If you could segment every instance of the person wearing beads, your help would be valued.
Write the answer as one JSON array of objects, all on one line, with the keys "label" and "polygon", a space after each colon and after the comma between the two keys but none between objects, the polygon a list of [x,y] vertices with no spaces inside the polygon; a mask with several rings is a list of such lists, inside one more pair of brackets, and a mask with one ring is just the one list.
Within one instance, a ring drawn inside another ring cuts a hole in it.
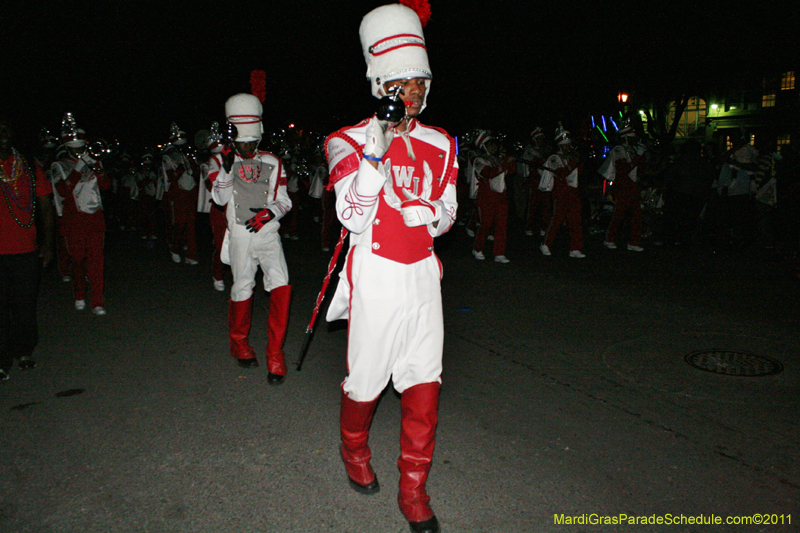
[{"label": "person wearing beads", "polygon": [[[38,341],[37,314],[37,297],[41,269],[49,265],[53,257],[54,211],[51,186],[41,167],[37,164],[31,169],[25,159],[13,146],[13,131],[9,122],[0,119],[0,187],[4,201],[0,208],[0,311],[0,381],[6,381],[16,358],[20,369],[29,369],[34,367],[33,353]],[[44,237],[41,250],[37,250],[37,213],[43,223]]]},{"label": "person wearing beads", "polygon": [[442,371],[443,321],[441,290],[441,265],[433,249],[433,239],[447,232],[455,222],[457,205],[456,181],[458,172],[454,139],[442,130],[421,124],[416,118],[425,107],[431,78],[422,26],[430,11],[422,8],[422,15],[401,4],[380,6],[363,17],[360,36],[373,96],[381,98],[399,89],[406,115],[393,124],[376,116],[331,134],[325,142],[331,183],[336,192],[336,215],[349,232],[350,248],[326,320],[348,319],[347,374],[341,387],[340,431],[342,456],[351,488],[367,496],[380,490],[377,476],[370,463],[369,430],[379,397],[390,381],[401,396],[401,423],[398,504],[413,533],[431,533],[441,531],[425,488],[434,449]]},{"label": "person wearing beads", "polygon": [[100,190],[110,190],[111,183],[100,162],[90,157],[86,148],[85,132],[77,127],[71,113],[67,113],[64,119],[61,139],[68,151],[67,157],[53,164],[53,172],[61,178],[56,180],[56,190],[63,199],[62,208],[62,219],[68,249],[72,258],[72,279],[76,310],[81,311],[86,308],[87,286],[86,281],[88,277],[92,311],[96,315],[101,316],[106,314],[104,303],[104,239],[106,227]]},{"label": "person wearing beads", "polygon": [[228,224],[221,253],[222,261],[230,264],[233,277],[229,303],[229,329],[230,351],[241,367],[250,368],[259,367],[254,350],[249,343],[253,304],[253,296],[258,268],[262,269],[264,289],[269,292],[268,340],[266,350],[268,373],[267,380],[269,385],[280,385],[288,374],[283,348],[288,324],[291,293],[288,270],[279,234],[280,220],[293,207],[287,192],[287,176],[281,160],[271,153],[257,149],[263,135],[262,115],[263,107],[258,97],[253,94],[240,93],[229,98],[225,104],[226,117],[236,130],[233,146],[227,146],[209,161],[209,180],[213,183],[212,196],[214,202],[225,207]]}]

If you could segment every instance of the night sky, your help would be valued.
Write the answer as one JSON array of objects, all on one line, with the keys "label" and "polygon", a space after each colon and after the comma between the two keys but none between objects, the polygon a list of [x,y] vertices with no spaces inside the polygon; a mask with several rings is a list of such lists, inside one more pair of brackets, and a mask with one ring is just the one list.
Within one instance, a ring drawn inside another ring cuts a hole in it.
[{"label": "night sky", "polygon": [[[90,137],[117,138],[133,149],[166,141],[172,120],[192,135],[215,120],[224,122],[224,100],[238,92],[249,92],[249,72],[260,68],[268,73],[264,122],[271,131],[293,121],[308,131],[326,133],[370,115],[374,105],[365,77],[365,66],[357,34],[362,15],[386,1],[316,2],[300,1],[283,3],[193,2],[139,3],[59,3],[56,10],[37,9],[43,4],[28,2],[4,12],[0,41],[4,54],[0,112],[12,120],[22,140],[34,139],[42,125],[57,133],[64,111],[71,111]],[[756,5],[720,11],[716,2],[706,8],[697,1],[691,11],[678,8],[679,3],[625,2],[555,2],[431,0],[432,18],[425,30],[434,81],[422,122],[440,126],[455,134],[479,125],[517,135],[541,125],[551,130],[560,119],[570,128],[580,116],[612,110],[619,89],[668,89],[719,81],[737,82],[766,68],[781,68],[787,62],[798,63],[798,16],[787,8]]]}]

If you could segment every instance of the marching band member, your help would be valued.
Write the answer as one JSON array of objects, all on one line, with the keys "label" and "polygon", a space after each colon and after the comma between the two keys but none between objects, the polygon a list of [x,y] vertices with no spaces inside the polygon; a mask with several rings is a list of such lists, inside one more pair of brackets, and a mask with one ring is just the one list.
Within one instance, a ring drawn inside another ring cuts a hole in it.
[{"label": "marching band member", "polygon": [[508,190],[506,182],[506,177],[516,172],[516,164],[513,158],[499,154],[500,145],[498,141],[487,132],[483,132],[476,141],[476,145],[483,151],[473,161],[473,173],[478,184],[477,203],[480,214],[481,224],[476,236],[472,252],[475,258],[479,260],[484,260],[483,248],[489,235],[494,235],[493,255],[496,262],[505,264],[511,262],[505,257],[505,252],[508,218]]},{"label": "marching band member", "polygon": [[221,253],[225,232],[227,228],[227,220],[224,206],[219,205],[213,200],[211,192],[213,187],[213,183],[209,176],[209,172],[212,165],[218,169],[221,165],[218,161],[212,164],[211,159],[217,157],[223,150],[221,135],[218,123],[214,122],[211,127],[211,133],[208,143],[208,149],[210,153],[210,157],[208,161],[200,165],[200,177],[201,183],[198,196],[198,212],[208,213],[211,228],[214,251],[212,262],[212,275],[213,285],[216,290],[221,292],[225,290],[224,275],[224,265],[221,259]]},{"label": "marching band member", "polygon": [[271,153],[257,149],[263,134],[263,127],[261,122],[262,104],[256,96],[242,93],[230,97],[225,104],[227,120],[237,128],[233,151],[229,148],[210,160],[209,178],[213,183],[212,196],[215,203],[226,207],[227,229],[222,250],[222,260],[231,266],[233,277],[229,307],[229,332],[231,353],[242,367],[250,368],[259,366],[254,350],[249,344],[255,277],[258,267],[262,268],[264,289],[270,293],[270,305],[268,323],[268,343],[266,351],[269,384],[278,385],[284,381],[287,371],[283,349],[288,322],[291,291],[286,263],[279,234],[279,221],[292,207],[286,189],[286,174],[281,160]]},{"label": "marching band member", "polygon": [[540,236],[544,237],[548,225],[552,217],[553,204],[552,193],[539,188],[542,171],[539,167],[547,160],[551,150],[546,144],[545,140],[546,136],[542,128],[538,127],[530,134],[532,143],[527,145],[523,153],[523,159],[532,163],[517,164],[524,178],[528,178],[528,207],[526,217],[526,235],[533,235],[534,230],[538,228]]},{"label": "marching band member", "polygon": [[442,367],[443,323],[440,280],[442,267],[433,250],[433,239],[447,232],[455,221],[457,164],[454,139],[440,129],[422,125],[416,118],[425,107],[431,78],[420,15],[404,5],[396,4],[376,8],[362,19],[360,36],[373,96],[381,98],[397,90],[406,116],[393,123],[376,116],[331,134],[326,143],[331,185],[336,191],[336,214],[349,233],[350,249],[327,315],[329,321],[348,318],[347,375],[342,385],[340,418],[341,452],[351,487],[362,494],[375,494],[379,489],[378,479],[370,464],[369,427],[380,395],[390,380],[401,395],[402,408],[399,467],[400,473],[398,504],[413,532],[439,532],[439,524],[429,503],[426,485],[434,448]]},{"label": "marching band member", "polygon": [[556,131],[555,142],[558,147],[558,152],[549,157],[545,165],[549,170],[543,170],[540,185],[541,189],[552,193],[553,199],[553,214],[546,233],[544,242],[540,247],[542,254],[546,256],[552,255],[550,250],[563,222],[567,221],[570,238],[570,250],[569,257],[576,258],[584,258],[582,236],[581,211],[581,201],[578,189],[578,176],[582,168],[577,155],[574,150],[569,132],[559,125]]},{"label": "marching band member", "polygon": [[164,186],[164,207],[166,211],[168,244],[170,248],[172,260],[177,263],[181,263],[181,254],[185,252],[185,264],[198,265],[195,229],[195,216],[197,203],[198,187],[196,177],[199,173],[199,165],[186,153],[187,143],[186,134],[173,122],[171,126],[171,133],[168,147],[162,156],[161,175]]},{"label": "marching band member", "polygon": [[58,175],[56,186],[59,195],[63,198],[62,209],[62,219],[66,242],[72,261],[72,279],[76,310],[82,310],[86,308],[87,277],[91,294],[91,307],[94,314],[99,316],[106,315],[103,298],[104,290],[104,240],[106,227],[101,196],[101,192],[110,189],[111,184],[101,162],[95,160],[87,154],[85,131],[77,128],[71,113],[67,113],[64,119],[61,139],[68,151],[68,157],[52,164],[53,173]]},{"label": "marching band member", "polygon": [[631,251],[641,252],[642,215],[641,204],[641,195],[638,181],[640,173],[644,171],[645,164],[644,149],[638,141],[636,134],[631,126],[627,125],[618,131],[618,136],[622,142],[611,151],[598,171],[612,184],[615,203],[613,215],[608,227],[604,244],[608,249],[616,249],[616,235],[619,228],[626,219],[630,222],[630,234],[627,249]]}]

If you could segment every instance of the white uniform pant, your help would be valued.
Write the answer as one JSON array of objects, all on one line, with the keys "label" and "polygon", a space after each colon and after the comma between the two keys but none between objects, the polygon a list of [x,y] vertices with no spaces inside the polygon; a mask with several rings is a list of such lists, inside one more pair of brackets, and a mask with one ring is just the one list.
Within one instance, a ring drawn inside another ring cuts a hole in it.
[{"label": "white uniform pant", "polygon": [[343,384],[343,390],[355,401],[371,401],[381,393],[391,377],[395,389],[400,393],[415,385],[437,381],[441,383],[443,340],[443,321],[440,278],[441,266],[435,255],[411,265],[395,262],[373,254],[364,246],[354,246],[345,271],[351,289],[347,359],[348,375]]},{"label": "white uniform pant", "polygon": [[230,264],[234,281],[231,290],[231,301],[245,301],[251,297],[256,283],[255,278],[259,265],[262,269],[264,287],[266,291],[289,284],[288,270],[280,238],[277,231],[277,226],[273,228],[265,226],[257,233],[249,233],[244,226],[233,224],[229,226],[229,250]]}]

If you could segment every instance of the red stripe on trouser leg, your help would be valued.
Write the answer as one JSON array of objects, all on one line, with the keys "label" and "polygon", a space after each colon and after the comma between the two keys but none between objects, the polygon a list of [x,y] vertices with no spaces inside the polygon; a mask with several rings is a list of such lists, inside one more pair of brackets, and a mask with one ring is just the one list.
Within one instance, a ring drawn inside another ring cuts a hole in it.
[{"label": "red stripe on trouser leg", "polygon": [[341,399],[340,422],[340,428],[342,444],[341,453],[348,476],[358,484],[366,486],[375,481],[375,473],[370,464],[371,452],[368,446],[369,429],[379,398],[368,402],[358,402],[349,398],[342,389]]},{"label": "red stripe on trouser leg", "polygon": [[284,376],[288,373],[283,350],[288,324],[291,289],[291,285],[286,285],[275,288],[270,291],[270,307],[268,321],[268,343],[266,351],[268,362],[268,371],[271,373]]},{"label": "red stripe on trouser leg", "polygon": [[409,522],[418,522],[430,519],[434,514],[429,505],[430,498],[425,491],[426,482],[431,466],[435,442],[435,435],[438,418],[439,383],[433,382],[413,386],[403,392],[401,398],[402,415],[400,444],[401,454],[398,463],[400,474],[398,501],[401,512]]},{"label": "red stripe on trouser leg", "polygon": [[251,359],[255,357],[255,353],[248,340],[251,324],[253,299],[252,296],[248,299],[243,301],[238,301],[229,300],[229,326],[230,348],[231,354],[238,359]]}]

